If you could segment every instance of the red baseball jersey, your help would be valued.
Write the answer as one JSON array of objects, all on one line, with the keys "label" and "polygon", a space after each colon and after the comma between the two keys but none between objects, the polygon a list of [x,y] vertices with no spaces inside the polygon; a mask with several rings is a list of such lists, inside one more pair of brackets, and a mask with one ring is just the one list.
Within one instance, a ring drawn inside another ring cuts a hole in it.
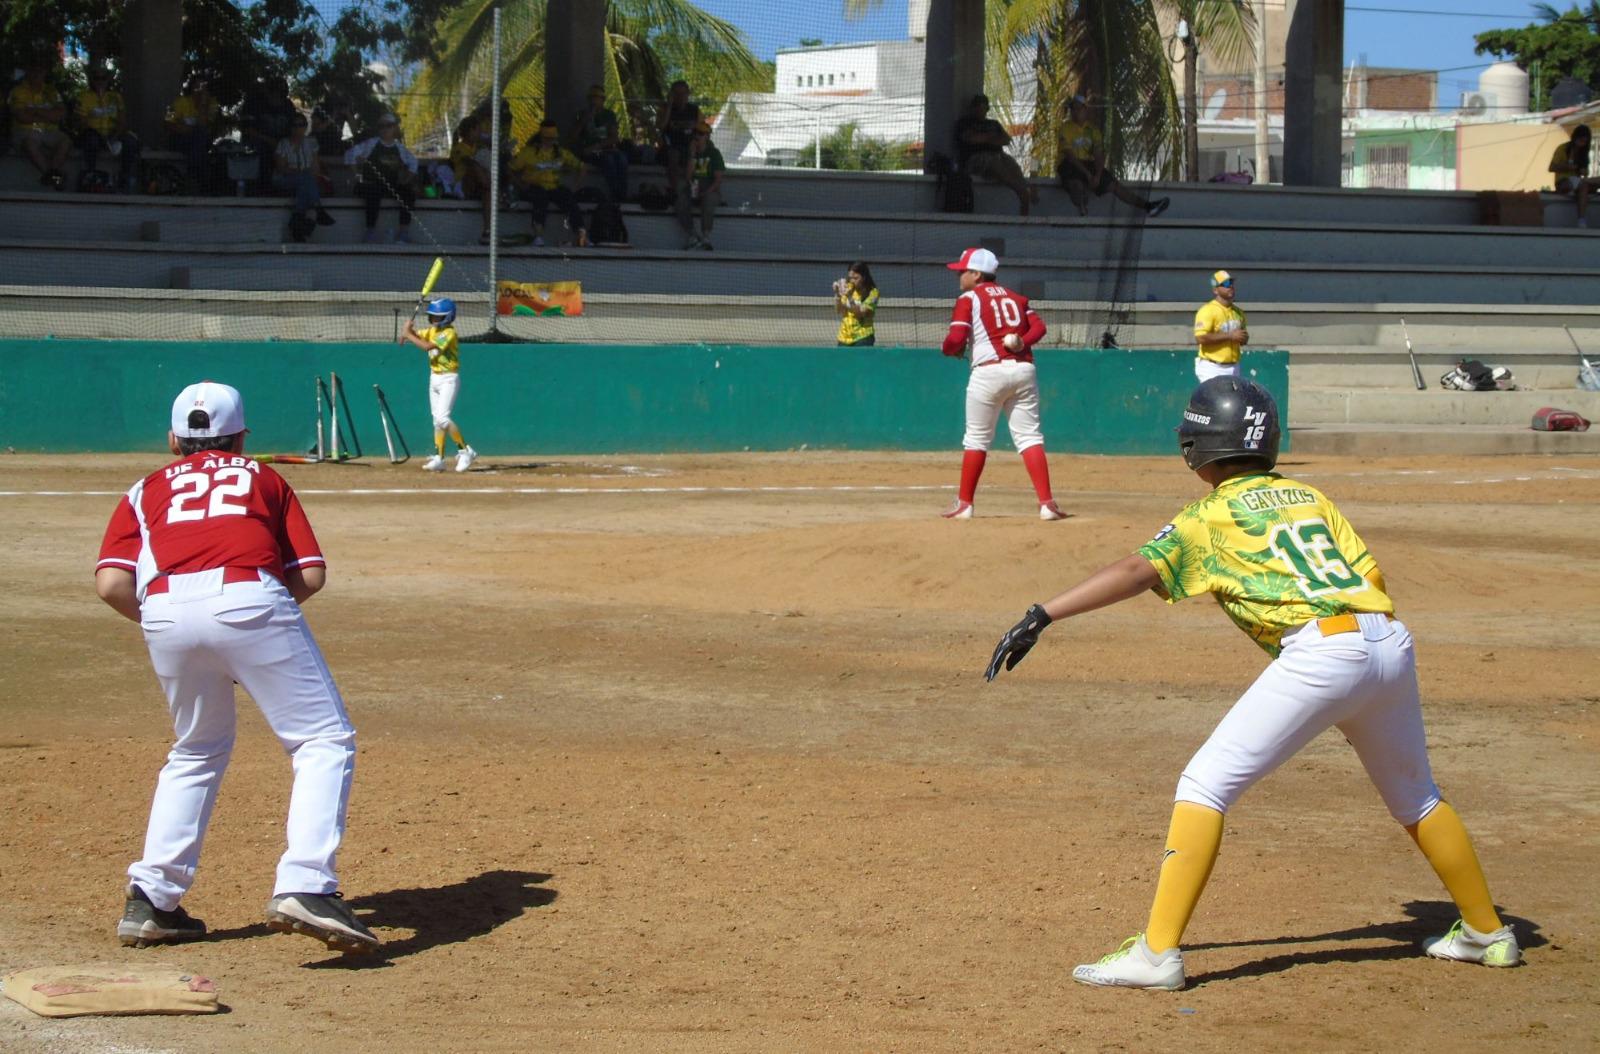
[{"label": "red baseball jersey", "polygon": [[[946,355],[959,356],[970,343],[971,363],[974,367],[1001,360],[1033,362],[1032,347],[1047,332],[1043,320],[1030,307],[1028,299],[993,282],[982,282],[957,298],[948,334],[941,349]],[[1003,346],[1004,336],[1016,334],[1023,342],[1022,350],[1012,351]]]},{"label": "red baseball jersey", "polygon": [[135,483],[116,508],[104,536],[97,567],[121,566],[135,572],[141,601],[151,581],[161,575],[184,574],[228,567],[265,570],[281,581],[286,570],[325,563],[304,510],[287,482],[273,470],[244,455],[210,451],[189,455]]}]

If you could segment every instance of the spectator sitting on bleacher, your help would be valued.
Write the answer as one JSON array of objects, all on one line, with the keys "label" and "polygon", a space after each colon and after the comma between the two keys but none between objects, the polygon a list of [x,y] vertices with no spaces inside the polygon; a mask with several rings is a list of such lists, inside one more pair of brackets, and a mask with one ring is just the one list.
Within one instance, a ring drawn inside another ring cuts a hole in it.
[{"label": "spectator sitting on bleacher", "polygon": [[1577,212],[1576,226],[1587,227],[1586,209],[1590,192],[1600,188],[1600,180],[1590,176],[1591,130],[1586,124],[1580,124],[1574,129],[1568,142],[1557,146],[1548,169],[1556,175],[1555,190],[1559,192],[1574,196]]},{"label": "spectator sitting on bleacher", "polygon": [[211,163],[211,147],[219,131],[219,106],[211,94],[208,74],[196,73],[190,77],[188,92],[177,97],[169,109],[165,122],[171,135],[173,147],[185,156],[187,173],[196,193],[209,195],[213,190]]},{"label": "spectator sitting on bleacher", "polygon": [[117,158],[118,166],[115,189],[127,193],[135,192],[141,149],[140,139],[126,128],[126,108],[122,95],[111,87],[111,75],[104,67],[92,67],[87,74],[88,87],[78,94],[77,115],[81,130],[78,141],[83,157],[83,169],[79,179],[79,189],[83,190],[98,179],[98,162],[101,151],[107,151]]},{"label": "spectator sitting on bleacher", "polygon": [[543,234],[548,212],[552,206],[564,210],[574,243],[581,248],[588,245],[587,233],[574,191],[566,182],[567,178],[581,172],[582,164],[576,156],[560,144],[559,130],[555,121],[546,119],[536,134],[511,158],[508,171],[522,199],[528,202],[532,211],[533,245],[546,245]]},{"label": "spectator sitting on bleacher", "polygon": [[605,106],[605,91],[599,84],[589,88],[586,106],[577,119],[574,135],[575,152],[582,161],[595,167],[601,173],[610,200],[621,205],[627,198],[628,159],[621,147],[619,137],[619,123],[616,113]]},{"label": "spectator sitting on bleacher", "polygon": [[[687,238],[685,249],[713,250],[710,240],[716,210],[720,202],[720,190],[726,165],[720,151],[711,141],[709,124],[702,121],[695,126],[684,168],[677,186],[677,219]],[[691,198],[697,201],[700,218],[700,233],[696,236],[692,216]]]},{"label": "spectator sitting on bleacher", "polygon": [[492,203],[492,186],[488,165],[493,155],[488,146],[492,140],[492,131],[484,127],[482,119],[476,115],[469,115],[457,125],[449,158],[449,163],[463,197],[481,201],[481,217],[480,244],[489,244]]},{"label": "spectator sitting on bleacher", "polygon": [[394,197],[399,204],[399,226],[394,240],[404,243],[410,242],[409,227],[416,198],[415,179],[418,161],[400,140],[398,120],[394,115],[385,113],[378,121],[378,134],[354,145],[345,155],[345,165],[358,166],[356,192],[365,205],[365,243],[378,242],[379,234],[376,227],[382,198]]},{"label": "spectator sitting on bleacher", "polygon": [[1120,201],[1143,210],[1152,218],[1161,214],[1170,205],[1170,199],[1165,197],[1153,201],[1140,197],[1124,186],[1106,167],[1102,130],[1090,122],[1090,109],[1084,95],[1074,95],[1068,105],[1069,119],[1061,129],[1062,154],[1058,165],[1058,178],[1081,215],[1086,217],[1088,209],[1087,196],[1091,192],[1098,197],[1110,192]]},{"label": "spectator sitting on bleacher", "polygon": [[280,77],[262,74],[246,91],[239,110],[239,127],[242,143],[257,157],[256,193],[267,193],[273,181],[274,159],[279,145],[290,133],[292,120],[299,116]]},{"label": "spectator sitting on bleacher", "polygon": [[989,118],[989,99],[982,93],[972,98],[966,114],[955,123],[955,135],[958,166],[970,176],[992,179],[1012,189],[1018,195],[1020,215],[1027,216],[1038,197],[1037,190],[1028,184],[1017,161],[1005,153],[1003,148],[1011,142],[1011,137],[1000,123]]},{"label": "spectator sitting on bleacher", "polygon": [[322,172],[316,141],[308,136],[308,120],[297,112],[289,121],[289,134],[277,143],[273,156],[273,169],[281,186],[294,198],[289,228],[292,239],[297,242],[305,242],[317,225],[332,225],[336,221],[322,206],[319,182]]},{"label": "spectator sitting on bleacher", "polygon": [[672,83],[666,105],[661,109],[658,119],[659,150],[667,172],[669,194],[676,195],[686,169],[686,163],[696,127],[701,121],[698,105],[690,101],[690,90],[686,81],[680,79]]},{"label": "spectator sitting on bleacher", "polygon": [[46,62],[29,63],[24,79],[11,90],[8,102],[12,123],[13,142],[40,173],[40,184],[64,191],[65,179],[63,171],[72,143],[60,126],[66,112],[59,91],[46,80],[51,67]]}]

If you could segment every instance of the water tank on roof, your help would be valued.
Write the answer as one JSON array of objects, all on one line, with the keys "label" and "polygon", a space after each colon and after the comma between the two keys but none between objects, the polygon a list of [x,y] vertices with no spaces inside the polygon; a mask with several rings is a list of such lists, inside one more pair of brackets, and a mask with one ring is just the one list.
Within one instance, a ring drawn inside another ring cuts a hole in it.
[{"label": "water tank on roof", "polygon": [[1479,94],[1495,100],[1494,116],[1503,117],[1528,113],[1530,81],[1527,73],[1512,62],[1497,62],[1483,71],[1479,78]]}]

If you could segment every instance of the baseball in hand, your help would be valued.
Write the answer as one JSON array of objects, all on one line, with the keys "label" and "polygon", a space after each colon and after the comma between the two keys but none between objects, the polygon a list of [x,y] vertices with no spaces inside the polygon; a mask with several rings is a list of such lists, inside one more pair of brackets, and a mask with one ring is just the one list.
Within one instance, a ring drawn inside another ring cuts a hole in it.
[{"label": "baseball in hand", "polygon": [[1007,334],[1003,339],[1004,346],[1010,351],[1015,352],[1022,350],[1023,346],[1023,342],[1019,335],[1015,334]]}]

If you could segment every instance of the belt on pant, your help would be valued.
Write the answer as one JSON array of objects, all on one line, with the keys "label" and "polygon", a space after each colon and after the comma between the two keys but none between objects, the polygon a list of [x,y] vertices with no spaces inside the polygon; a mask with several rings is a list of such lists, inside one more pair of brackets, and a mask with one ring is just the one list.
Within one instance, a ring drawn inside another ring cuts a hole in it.
[{"label": "belt on pant", "polygon": [[[1315,620],[1321,633],[1324,637],[1359,631],[1360,627],[1357,617],[1355,613],[1345,613],[1338,615],[1325,617]],[[1395,616],[1391,614],[1385,614],[1386,618],[1393,622]]]},{"label": "belt on pant", "polygon": [[975,364],[973,368],[978,368],[1010,362],[1016,362],[1021,363],[1030,364],[1034,361],[1031,357],[1026,359],[1015,357],[1002,356],[998,358]]},{"label": "belt on pant", "polygon": [[[227,566],[223,569],[223,584],[231,584],[260,581],[260,569],[253,567]],[[168,575],[164,574],[151,581],[146,590],[146,596],[169,593]]]}]

